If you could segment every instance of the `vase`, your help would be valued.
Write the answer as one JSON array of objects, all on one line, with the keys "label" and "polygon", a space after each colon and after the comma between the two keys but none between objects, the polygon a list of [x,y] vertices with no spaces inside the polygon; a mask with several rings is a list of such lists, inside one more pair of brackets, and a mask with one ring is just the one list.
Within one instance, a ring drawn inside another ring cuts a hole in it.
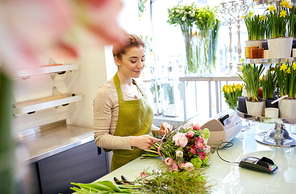
[{"label": "vase", "polygon": [[184,37],[185,49],[186,60],[185,69],[185,74],[194,74],[197,72],[197,68],[196,64],[194,60],[194,52],[193,48],[192,31],[192,27],[183,27],[182,29],[183,39]]},{"label": "vase", "polygon": [[292,47],[293,37],[281,37],[283,38],[278,38],[268,39],[268,43],[269,57],[272,58],[284,58],[291,57],[291,51]]},{"label": "vase", "polygon": [[246,100],[247,114],[253,116],[262,116],[263,109],[264,105],[264,101],[260,101],[256,102]]},{"label": "vase", "polygon": [[241,97],[238,97],[238,110],[243,113],[247,113],[246,103],[247,97],[243,96],[239,96]]},{"label": "vase", "polygon": [[200,30],[198,36],[196,36],[195,47],[195,57],[197,65],[197,73],[201,75],[209,74],[213,73],[215,65],[211,62],[210,61],[209,55],[210,51],[211,35],[211,30]]},{"label": "vase", "polygon": [[296,100],[294,99],[282,99],[284,100],[280,100],[279,103],[280,118],[296,118]]}]

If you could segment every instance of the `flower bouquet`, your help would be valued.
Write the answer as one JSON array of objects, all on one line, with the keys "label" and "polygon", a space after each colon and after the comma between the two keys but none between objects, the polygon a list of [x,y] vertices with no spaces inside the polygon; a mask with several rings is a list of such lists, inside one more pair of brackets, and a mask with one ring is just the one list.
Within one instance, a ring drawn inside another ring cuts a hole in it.
[{"label": "flower bouquet", "polygon": [[262,91],[263,99],[271,99],[275,96],[274,95],[276,84],[276,77],[275,68],[271,66],[270,66],[267,72],[262,76],[261,81],[262,88],[263,92]]},{"label": "flower bouquet", "polygon": [[145,150],[148,152],[142,155],[148,157],[163,157],[165,163],[167,167],[169,172],[176,171],[189,171],[203,167],[207,166],[208,161],[208,157],[210,153],[210,146],[207,145],[207,140],[211,134],[207,128],[203,129],[200,128],[199,124],[195,124],[194,126],[190,125],[184,126],[172,131],[172,132],[163,138],[161,142],[156,143],[150,150]]},{"label": "flower bouquet", "polygon": [[238,98],[238,97],[242,96],[242,92],[243,84],[234,84],[233,82],[233,85],[224,85],[222,89],[226,103],[230,106],[228,107],[236,111],[237,104]]},{"label": "flower bouquet", "polygon": [[280,91],[280,95],[281,97],[285,95],[284,94],[288,95],[288,98],[293,99],[295,99],[296,97],[296,64],[294,61],[291,63],[280,63],[276,65],[275,70],[277,74],[277,80]]},{"label": "flower bouquet", "polygon": [[186,72],[188,69],[188,72],[195,73],[197,72],[197,67],[195,63],[194,62],[194,53],[192,45],[192,41],[193,33],[192,31],[194,22],[196,21],[196,13],[197,9],[195,4],[193,3],[189,5],[187,4],[179,4],[169,9],[168,10],[168,23],[171,24],[175,26],[179,25],[183,34],[184,39],[185,43],[186,57],[187,67]]}]

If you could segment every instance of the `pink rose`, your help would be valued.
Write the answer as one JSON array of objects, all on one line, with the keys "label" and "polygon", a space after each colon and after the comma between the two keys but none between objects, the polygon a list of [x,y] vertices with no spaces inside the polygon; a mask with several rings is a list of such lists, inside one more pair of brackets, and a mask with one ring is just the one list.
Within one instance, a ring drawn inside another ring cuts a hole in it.
[{"label": "pink rose", "polygon": [[195,124],[193,127],[193,130],[200,130],[200,125],[199,124]]},{"label": "pink rose", "polygon": [[187,137],[191,138],[194,137],[195,133],[194,131],[188,131],[187,133]]},{"label": "pink rose", "polygon": [[206,153],[204,154],[209,154],[210,152],[210,146],[209,145],[205,145],[203,149],[203,151]]},{"label": "pink rose", "polygon": [[178,167],[177,163],[173,163],[172,166],[169,167],[169,171],[171,172],[174,171],[178,171]]},{"label": "pink rose", "polygon": [[193,164],[189,162],[186,162],[184,166],[184,169],[187,171],[192,171],[194,168]]},{"label": "pink rose", "polygon": [[195,147],[200,149],[203,148],[204,143],[204,139],[199,137],[197,138],[195,138]]},{"label": "pink rose", "polygon": [[164,158],[166,159],[164,160],[166,164],[166,165],[171,166],[173,163],[173,159],[169,157],[166,157],[168,158]]},{"label": "pink rose", "polygon": [[147,176],[147,173],[143,172],[140,173],[140,178],[143,178]]},{"label": "pink rose", "polygon": [[179,166],[180,169],[184,169],[185,167],[185,163],[183,161]]},{"label": "pink rose", "polygon": [[179,150],[177,150],[176,153],[176,157],[182,158],[183,156],[183,152]]},{"label": "pink rose", "polygon": [[177,146],[184,147],[187,145],[188,141],[187,137],[182,133],[177,133],[177,134],[173,136],[173,141],[175,141],[175,145]]},{"label": "pink rose", "polygon": [[206,154],[203,152],[198,152],[198,154],[197,154],[200,158],[201,160],[205,159]]}]

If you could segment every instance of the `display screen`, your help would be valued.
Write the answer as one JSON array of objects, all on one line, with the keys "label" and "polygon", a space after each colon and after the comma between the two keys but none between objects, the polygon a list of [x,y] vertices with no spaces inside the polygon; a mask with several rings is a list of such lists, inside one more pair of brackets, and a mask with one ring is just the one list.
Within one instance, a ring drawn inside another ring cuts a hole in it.
[{"label": "display screen", "polygon": [[258,160],[257,158],[249,157],[247,158],[246,158],[245,162],[254,163],[255,165]]}]

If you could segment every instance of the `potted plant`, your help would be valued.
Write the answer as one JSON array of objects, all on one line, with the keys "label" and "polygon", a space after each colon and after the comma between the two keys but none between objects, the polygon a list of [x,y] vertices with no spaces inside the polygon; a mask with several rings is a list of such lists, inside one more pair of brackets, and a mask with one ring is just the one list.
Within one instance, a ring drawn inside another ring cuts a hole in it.
[{"label": "potted plant", "polygon": [[249,11],[247,15],[241,17],[243,18],[247,29],[248,35],[248,41],[246,41],[246,47],[253,47],[257,46],[260,48],[262,48],[262,43],[264,42],[266,31],[266,16],[257,14],[255,16],[253,11]]},{"label": "potted plant", "polygon": [[[294,30],[295,29],[291,27],[295,24],[294,14],[295,10],[295,7],[292,7],[288,1],[282,1],[280,4],[282,5],[278,7],[278,10],[276,10],[275,5],[270,5],[265,14],[267,19],[266,24],[267,29],[268,33],[267,33],[269,37],[268,42],[269,56],[272,58],[285,57],[289,57],[291,56],[291,52],[293,39],[292,34]],[[288,34],[288,37],[286,37],[286,34]]]},{"label": "potted plant", "polygon": [[288,97],[285,99],[283,99],[279,101],[279,105],[280,115],[281,118],[296,118],[296,69],[296,65],[294,61],[291,63],[280,63],[276,65],[277,79],[278,84],[280,91],[280,97],[284,97],[285,94]]},{"label": "potted plant", "polygon": [[243,84],[234,84],[234,82],[231,86],[231,84],[227,85],[224,85],[222,89],[226,103],[228,104],[230,109],[232,109],[236,111],[237,107],[238,97],[239,97],[243,94],[242,93]]},{"label": "potted plant", "polygon": [[265,101],[265,107],[273,107],[278,108],[278,102],[271,104],[271,102],[275,100],[274,94],[276,86],[276,75],[275,68],[271,66],[270,66],[267,72],[262,76],[261,81],[262,88],[263,92],[263,98]]},{"label": "potted plant", "polygon": [[241,69],[241,74],[243,75],[238,74],[244,83],[248,98],[246,102],[247,109],[247,113],[250,115],[255,116],[261,116],[263,111],[264,101],[258,99],[258,95],[259,81],[259,77],[260,77],[264,70],[263,63],[262,65],[258,66],[254,64],[244,64],[243,62]]}]

